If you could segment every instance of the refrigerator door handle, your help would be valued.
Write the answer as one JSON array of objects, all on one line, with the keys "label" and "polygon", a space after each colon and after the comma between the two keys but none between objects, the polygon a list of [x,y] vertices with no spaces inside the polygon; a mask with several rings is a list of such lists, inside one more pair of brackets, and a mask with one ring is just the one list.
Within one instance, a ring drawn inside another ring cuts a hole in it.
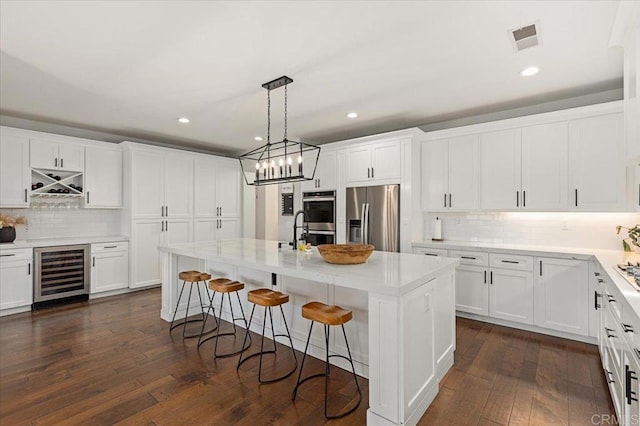
[{"label": "refrigerator door handle", "polygon": [[365,222],[366,214],[366,203],[362,204],[361,214],[360,227],[360,231],[361,235],[360,236],[360,243],[364,244],[365,242],[366,228],[366,220]]},{"label": "refrigerator door handle", "polygon": [[363,243],[365,244],[369,244],[369,218],[370,204],[366,202],[365,207],[365,229],[363,237]]}]

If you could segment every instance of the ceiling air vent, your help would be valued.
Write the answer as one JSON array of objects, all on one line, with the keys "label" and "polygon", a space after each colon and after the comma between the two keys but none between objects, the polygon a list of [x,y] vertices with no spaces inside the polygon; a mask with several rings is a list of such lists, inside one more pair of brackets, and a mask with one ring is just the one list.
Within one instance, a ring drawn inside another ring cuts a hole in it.
[{"label": "ceiling air vent", "polygon": [[521,51],[528,48],[536,46],[540,44],[540,40],[538,30],[538,24],[533,24],[518,28],[510,31],[510,38],[512,42],[516,52]]}]

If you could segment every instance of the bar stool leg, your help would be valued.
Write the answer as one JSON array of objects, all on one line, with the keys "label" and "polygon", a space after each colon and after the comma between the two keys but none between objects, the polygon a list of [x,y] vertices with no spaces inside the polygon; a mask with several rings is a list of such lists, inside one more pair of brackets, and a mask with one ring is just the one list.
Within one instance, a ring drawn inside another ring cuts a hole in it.
[{"label": "bar stool leg", "polygon": [[[213,306],[213,302],[216,292],[214,291],[208,299],[209,301],[209,305],[207,308],[206,314],[204,314],[204,319],[203,324],[198,341],[198,347],[205,341],[201,339],[203,336],[212,332],[218,329],[219,325],[215,312],[215,307]],[[214,328],[206,333],[204,332],[209,314],[211,310],[213,313],[213,317],[215,324],[216,324]],[[205,283],[205,289],[206,287],[206,281]]]},{"label": "bar stool leg", "polygon": [[[217,328],[215,336],[211,336],[206,339],[200,341],[200,344],[207,340],[213,338],[217,339],[214,346],[214,358],[221,358],[233,356],[246,350],[251,344],[251,335],[247,336],[250,344],[246,345],[246,335],[240,350],[233,352],[219,355],[217,349],[220,336],[228,336],[236,334],[236,321],[241,319],[244,321],[247,331],[249,328],[239,296],[237,292],[236,293],[242,317],[237,319],[234,315],[231,298],[231,295],[228,295],[228,301],[230,308],[232,325],[233,323],[234,332],[220,333],[221,324],[222,318],[221,319],[223,305],[224,301],[225,293],[223,292],[221,297],[220,308],[217,320]],[[213,306],[213,295],[211,303]]]},{"label": "bar stool leg", "polygon": [[359,399],[357,404],[356,405],[352,410],[344,415],[348,414],[356,409],[359,405],[362,399],[362,394],[357,377],[348,342],[345,329],[343,324],[341,325],[346,346],[350,364],[351,364],[352,371],[354,379],[357,389],[359,395]]},{"label": "bar stool leg", "polygon": [[172,319],[170,326],[170,331],[175,327],[173,327],[175,320],[175,319],[179,305],[184,289],[185,285],[186,285],[186,281],[183,281],[183,283],[176,305]]},{"label": "bar stool leg", "polygon": [[303,357],[296,384],[293,391],[291,400],[294,401],[297,395],[297,391],[300,384],[313,376],[308,377],[301,381],[301,377],[303,371],[309,344],[314,323],[312,320],[304,352]]}]

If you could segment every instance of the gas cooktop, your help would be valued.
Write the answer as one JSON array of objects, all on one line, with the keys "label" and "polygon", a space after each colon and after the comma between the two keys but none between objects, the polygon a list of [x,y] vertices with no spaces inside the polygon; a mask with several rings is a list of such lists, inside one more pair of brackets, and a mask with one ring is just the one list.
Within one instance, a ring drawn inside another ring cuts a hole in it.
[{"label": "gas cooktop", "polygon": [[615,268],[626,280],[636,291],[640,292],[640,278],[634,278],[634,275],[629,275],[628,271],[631,267],[634,271],[639,271],[635,273],[635,276],[639,276],[640,269],[640,262],[636,263],[635,265],[630,262],[626,264],[616,264]]}]

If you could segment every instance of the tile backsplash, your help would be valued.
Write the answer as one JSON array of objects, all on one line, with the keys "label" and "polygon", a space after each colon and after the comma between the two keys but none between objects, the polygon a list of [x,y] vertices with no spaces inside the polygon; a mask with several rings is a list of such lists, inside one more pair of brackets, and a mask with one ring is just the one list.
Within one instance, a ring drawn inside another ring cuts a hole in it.
[{"label": "tile backsplash", "polygon": [[24,216],[27,220],[27,225],[17,225],[16,230],[16,240],[38,239],[43,238],[99,236],[110,236],[121,235],[121,211],[116,209],[0,209],[0,213],[18,216]]},{"label": "tile backsplash", "polygon": [[448,213],[423,213],[425,240],[431,240],[433,230],[433,222],[438,216],[442,221],[442,232],[444,240],[470,241],[499,243],[609,249],[622,249],[622,240],[627,234],[616,235],[615,229],[616,225],[629,226],[640,223],[640,213],[595,213],[575,212],[553,213],[522,212],[480,213]]}]

